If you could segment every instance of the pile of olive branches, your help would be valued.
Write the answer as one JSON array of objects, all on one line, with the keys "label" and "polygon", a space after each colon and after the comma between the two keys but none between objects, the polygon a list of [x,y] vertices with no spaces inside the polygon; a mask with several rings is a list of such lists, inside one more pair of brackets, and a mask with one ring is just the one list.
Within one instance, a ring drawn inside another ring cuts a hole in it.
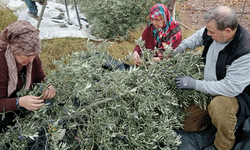
[{"label": "pile of olive branches", "polygon": [[[177,90],[174,80],[177,76],[187,75],[201,80],[204,65],[198,53],[187,52],[173,56],[158,63],[149,61],[153,54],[148,50],[143,47],[143,42],[138,41],[138,43],[144,51],[142,60],[145,60],[140,67],[131,66],[126,69],[115,69],[117,65],[121,65],[125,63],[123,62],[111,59],[109,54],[101,51],[106,47],[105,43],[97,46],[92,43],[88,42],[88,51],[78,52],[74,52],[67,57],[53,62],[58,67],[48,75],[45,83],[34,85],[33,90],[26,91],[22,89],[19,93],[20,96],[29,94],[34,95],[41,95],[46,84],[52,83],[57,90],[56,96],[51,100],[46,100],[46,105],[39,110],[34,112],[22,111],[24,117],[16,117],[17,124],[1,135],[1,146],[9,146],[15,149],[24,149],[28,147],[35,149],[38,145],[51,149],[155,149],[158,147],[162,149],[176,149],[181,142],[180,137],[173,129],[179,129],[183,127],[182,122],[186,115],[182,110],[186,108],[191,102],[194,102],[202,107],[206,106],[209,96],[194,90]],[[171,55],[172,47],[167,47],[164,53],[165,57]],[[111,67],[105,70],[102,65],[109,63]],[[132,57],[128,55],[128,60]]]}]

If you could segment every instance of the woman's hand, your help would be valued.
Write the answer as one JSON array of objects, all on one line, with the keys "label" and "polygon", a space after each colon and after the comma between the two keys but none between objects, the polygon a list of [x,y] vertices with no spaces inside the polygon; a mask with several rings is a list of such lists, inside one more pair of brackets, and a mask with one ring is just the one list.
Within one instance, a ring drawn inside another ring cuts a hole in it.
[{"label": "woman's hand", "polygon": [[56,94],[56,90],[51,83],[43,93],[43,99],[46,100],[44,99],[49,99],[53,98]]},{"label": "woman's hand", "polygon": [[161,61],[160,57],[154,57],[150,60],[157,63]]},{"label": "woman's hand", "polygon": [[133,54],[133,61],[135,65],[140,65],[141,64],[140,57],[140,56],[136,50]]},{"label": "woman's hand", "polygon": [[26,109],[31,111],[35,111],[41,108],[44,104],[44,100],[41,100],[41,95],[40,97],[29,95],[21,97],[19,99],[19,106],[22,107],[26,108]]}]

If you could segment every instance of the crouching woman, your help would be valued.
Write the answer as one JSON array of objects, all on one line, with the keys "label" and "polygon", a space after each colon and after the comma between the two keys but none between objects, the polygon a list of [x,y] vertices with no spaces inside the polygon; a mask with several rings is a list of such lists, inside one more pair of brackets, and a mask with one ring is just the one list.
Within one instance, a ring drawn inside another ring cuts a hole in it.
[{"label": "crouching woman", "polygon": [[41,108],[44,104],[44,100],[53,98],[55,96],[56,92],[55,88],[52,85],[48,86],[47,90],[43,92],[43,98],[31,95],[20,97],[17,96],[17,92],[23,87],[26,89],[32,88],[33,83],[38,83],[44,81],[45,77],[45,74],[43,70],[41,61],[38,55],[41,51],[41,42],[39,36],[39,30],[27,21],[22,20],[11,23],[7,26],[0,35],[0,100],[0,113],[5,113],[4,120],[0,119],[0,133],[5,131],[7,126],[15,124],[15,121],[13,121],[16,115],[20,113],[20,109],[24,108],[30,111],[35,111]]}]

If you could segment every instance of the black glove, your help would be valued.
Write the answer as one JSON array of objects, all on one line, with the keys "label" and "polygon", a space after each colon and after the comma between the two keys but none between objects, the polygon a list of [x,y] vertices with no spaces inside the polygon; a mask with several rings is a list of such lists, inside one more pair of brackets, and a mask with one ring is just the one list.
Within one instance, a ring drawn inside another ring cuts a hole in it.
[{"label": "black glove", "polygon": [[177,88],[180,89],[195,89],[196,85],[196,80],[189,76],[183,76],[181,77],[177,77],[176,76],[175,81],[177,85]]}]

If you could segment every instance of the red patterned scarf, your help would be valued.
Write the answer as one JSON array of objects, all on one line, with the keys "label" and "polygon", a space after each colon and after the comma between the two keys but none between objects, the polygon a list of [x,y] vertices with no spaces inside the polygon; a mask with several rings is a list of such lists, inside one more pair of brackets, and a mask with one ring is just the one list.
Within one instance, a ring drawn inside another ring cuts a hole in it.
[{"label": "red patterned scarf", "polygon": [[152,28],[153,32],[152,35],[154,36],[154,40],[155,46],[161,50],[164,50],[166,45],[169,45],[177,40],[181,37],[181,29],[179,24],[177,23],[179,22],[174,21],[170,15],[170,14],[166,6],[162,4],[155,4],[151,9],[149,14],[149,18],[155,18],[159,19],[164,20],[164,26],[161,28],[156,29],[150,22],[148,27]]}]

